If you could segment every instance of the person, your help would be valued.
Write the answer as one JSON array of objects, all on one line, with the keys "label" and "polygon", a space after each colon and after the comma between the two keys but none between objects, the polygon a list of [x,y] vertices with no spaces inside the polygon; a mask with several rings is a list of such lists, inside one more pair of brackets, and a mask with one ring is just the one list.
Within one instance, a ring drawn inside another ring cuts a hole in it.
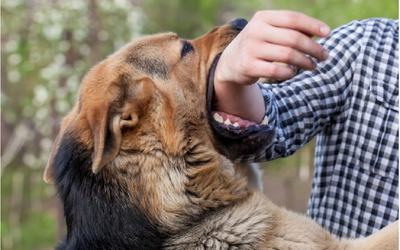
[{"label": "person", "polygon": [[[216,67],[214,76],[215,110],[235,115],[250,121],[261,122],[266,116],[270,126],[276,131],[273,145],[261,154],[241,156],[240,161],[247,162],[272,160],[276,158],[289,156],[316,136],[315,169],[307,214],[331,232],[342,237],[357,237],[369,235],[399,218],[398,180],[399,176],[399,127],[398,112],[399,64],[398,60],[399,42],[399,21],[380,18],[355,21],[331,31],[325,23],[300,13],[287,11],[258,11],[241,32],[223,52]],[[261,77],[284,80],[278,84],[262,84],[257,81]],[[316,41],[312,40],[312,36],[323,37]],[[292,65],[300,69],[297,74]]]}]

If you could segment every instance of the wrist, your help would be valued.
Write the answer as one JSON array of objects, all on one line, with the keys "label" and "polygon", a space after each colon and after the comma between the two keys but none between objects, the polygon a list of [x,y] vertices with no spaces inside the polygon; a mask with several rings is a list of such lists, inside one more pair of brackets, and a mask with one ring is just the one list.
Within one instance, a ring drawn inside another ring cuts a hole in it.
[{"label": "wrist", "polygon": [[260,89],[257,83],[250,85],[243,85],[234,83],[222,82],[214,82],[214,93],[213,106],[215,111],[220,111],[237,116],[243,119],[254,122],[260,124],[264,117],[265,113],[265,109],[264,98]]}]

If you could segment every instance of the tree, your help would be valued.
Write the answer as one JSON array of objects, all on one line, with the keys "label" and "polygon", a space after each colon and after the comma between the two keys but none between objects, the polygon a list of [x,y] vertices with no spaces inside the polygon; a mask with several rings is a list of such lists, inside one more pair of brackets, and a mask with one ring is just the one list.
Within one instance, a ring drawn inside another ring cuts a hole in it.
[{"label": "tree", "polygon": [[[34,247],[41,249],[47,244],[51,246],[56,243],[55,233],[48,229],[54,228],[55,202],[49,204],[45,201],[54,196],[53,186],[43,184],[42,176],[53,141],[59,129],[61,117],[72,108],[80,82],[84,74],[95,64],[132,39],[139,37],[142,25],[142,14],[139,8],[130,1],[119,0],[111,1],[107,0],[91,1],[72,0],[66,1],[32,0],[20,1],[4,1],[2,7],[2,115],[2,210],[2,249],[30,249]],[[32,222],[39,223],[32,227]]]}]

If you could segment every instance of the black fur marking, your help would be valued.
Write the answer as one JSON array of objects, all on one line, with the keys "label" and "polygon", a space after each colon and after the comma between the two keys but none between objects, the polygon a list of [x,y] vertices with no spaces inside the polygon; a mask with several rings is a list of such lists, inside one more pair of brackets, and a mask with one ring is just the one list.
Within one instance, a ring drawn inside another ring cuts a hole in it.
[{"label": "black fur marking", "polygon": [[201,144],[197,144],[195,145],[187,151],[184,157],[186,162],[189,167],[200,167],[209,164],[213,161],[213,158],[205,153],[202,149],[201,146],[202,148]]},{"label": "black fur marking", "polygon": [[200,115],[200,119],[201,121],[205,119],[206,116],[203,111],[202,113],[201,111]]},{"label": "black fur marking", "polygon": [[167,80],[169,76],[169,71],[167,66],[163,60],[159,59],[151,59],[135,56],[130,55],[127,59],[129,63],[134,64],[138,69],[151,76],[160,78],[164,80]]},{"label": "black fur marking", "polygon": [[188,166],[191,167],[197,167],[206,165],[210,163],[211,163],[212,160],[211,159],[207,159],[205,160],[201,160],[190,162],[188,162]]},{"label": "black fur marking", "polygon": [[123,85],[129,84],[133,79],[131,75],[126,73],[123,73],[120,75],[119,76],[118,82]]},{"label": "black fur marking", "polygon": [[124,185],[117,182],[109,171],[101,171],[96,175],[91,172],[91,153],[82,145],[78,144],[70,134],[65,134],[54,160],[56,187],[63,202],[67,228],[67,237],[56,249],[83,249],[160,249],[167,235],[161,232],[134,203],[139,201],[139,197],[133,197]]}]

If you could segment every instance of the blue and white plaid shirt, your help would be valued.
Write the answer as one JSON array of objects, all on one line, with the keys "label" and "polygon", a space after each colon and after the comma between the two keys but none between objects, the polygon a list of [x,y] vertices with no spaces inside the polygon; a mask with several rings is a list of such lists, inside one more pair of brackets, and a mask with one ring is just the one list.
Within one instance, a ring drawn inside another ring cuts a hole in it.
[{"label": "blue and white plaid shirt", "polygon": [[315,156],[315,170],[311,195],[307,214],[334,234],[341,236],[353,237],[370,234],[398,219],[399,215],[399,196],[398,192],[399,170],[399,121],[398,117],[399,107],[398,97],[399,93],[399,20],[377,19],[370,19],[362,21],[356,21],[334,30],[329,38],[318,40],[322,45],[330,51],[330,58],[325,62],[320,62],[317,69],[313,71],[302,71],[295,77],[282,83],[261,85],[266,104],[266,115],[269,120],[269,125],[276,128],[275,144],[263,154],[243,157],[241,161],[264,161],[291,155],[317,135],[317,142]]}]

